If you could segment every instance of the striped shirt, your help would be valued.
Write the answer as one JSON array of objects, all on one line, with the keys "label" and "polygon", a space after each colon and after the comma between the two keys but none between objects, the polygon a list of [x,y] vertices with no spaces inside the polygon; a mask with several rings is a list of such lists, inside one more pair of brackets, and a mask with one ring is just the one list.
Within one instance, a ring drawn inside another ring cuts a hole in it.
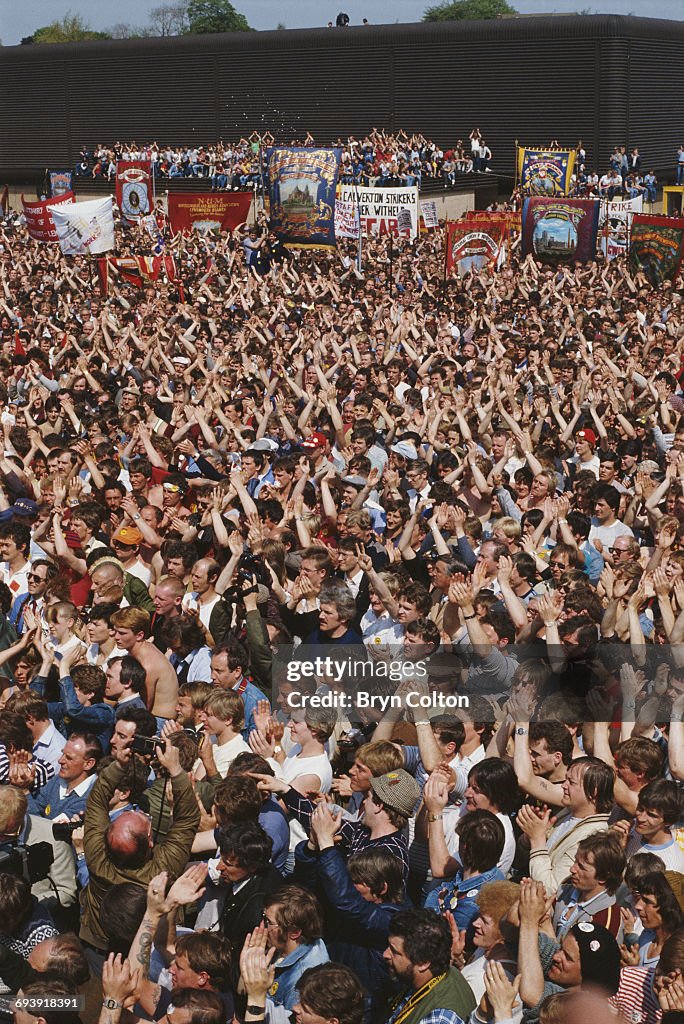
[{"label": "striped shirt", "polygon": [[[33,784],[30,788],[30,792],[35,795],[40,791],[55,774],[53,765],[36,758],[32,758],[29,764],[35,768],[35,779]],[[0,784],[10,784],[10,759],[5,744],[0,743]]]}]

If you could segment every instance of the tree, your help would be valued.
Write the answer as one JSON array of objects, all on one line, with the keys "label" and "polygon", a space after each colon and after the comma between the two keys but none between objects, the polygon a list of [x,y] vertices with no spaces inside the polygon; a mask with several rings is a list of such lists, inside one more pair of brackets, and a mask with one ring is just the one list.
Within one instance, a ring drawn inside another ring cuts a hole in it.
[{"label": "tree", "polygon": [[252,31],[245,16],[237,12],[229,0],[189,0],[187,7],[187,13],[189,25],[189,33],[194,34],[244,31]]},{"label": "tree", "polygon": [[35,44],[45,44],[77,42],[87,40],[107,39],[111,37],[106,33],[92,30],[79,14],[73,15],[69,11],[61,21],[55,21],[46,26],[40,28],[30,37],[25,37]]},{"label": "tree", "polygon": [[128,23],[118,23],[106,29],[110,38],[117,39],[146,38],[153,34],[151,28],[135,26]]},{"label": "tree", "polygon": [[185,34],[189,29],[187,6],[186,2],[180,2],[161,5],[152,9],[150,13],[150,29],[153,35],[162,37],[175,36]]},{"label": "tree", "polygon": [[425,9],[423,20],[429,22],[459,20],[484,20],[496,18],[506,15],[517,14],[516,10],[505,0],[456,0],[452,2],[445,0],[442,4]]}]

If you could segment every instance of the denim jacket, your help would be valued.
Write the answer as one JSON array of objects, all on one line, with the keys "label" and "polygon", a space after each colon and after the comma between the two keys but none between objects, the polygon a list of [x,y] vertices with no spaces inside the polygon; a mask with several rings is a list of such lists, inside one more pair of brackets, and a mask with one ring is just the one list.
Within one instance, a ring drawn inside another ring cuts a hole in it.
[{"label": "denim jacket", "polygon": [[269,996],[276,1005],[283,1005],[291,1011],[298,1001],[297,984],[303,973],[308,969],[330,961],[325,944],[321,938],[310,944],[303,944],[275,963],[275,980],[269,991]]}]

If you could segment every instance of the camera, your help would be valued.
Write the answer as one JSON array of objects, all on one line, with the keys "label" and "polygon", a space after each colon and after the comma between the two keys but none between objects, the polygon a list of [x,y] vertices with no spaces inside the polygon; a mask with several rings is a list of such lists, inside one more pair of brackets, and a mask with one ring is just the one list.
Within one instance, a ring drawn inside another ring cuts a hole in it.
[{"label": "camera", "polygon": [[271,582],[271,577],[261,556],[249,553],[244,553],[240,558],[237,569],[237,578],[243,581],[251,581],[252,577],[256,577],[258,583],[265,586],[270,586]]},{"label": "camera", "polygon": [[130,748],[134,753],[155,757],[157,756],[157,748],[163,745],[163,741],[156,737],[148,737],[136,734],[132,740]]},{"label": "camera", "polygon": [[72,833],[83,825],[83,820],[81,819],[73,822],[58,822],[53,824],[52,828],[53,838],[60,841],[71,843],[72,839]]},{"label": "camera", "polygon": [[42,842],[26,846],[18,842],[9,847],[0,848],[0,873],[6,873],[23,878],[32,885],[47,878],[54,859],[54,852],[50,843]]}]

